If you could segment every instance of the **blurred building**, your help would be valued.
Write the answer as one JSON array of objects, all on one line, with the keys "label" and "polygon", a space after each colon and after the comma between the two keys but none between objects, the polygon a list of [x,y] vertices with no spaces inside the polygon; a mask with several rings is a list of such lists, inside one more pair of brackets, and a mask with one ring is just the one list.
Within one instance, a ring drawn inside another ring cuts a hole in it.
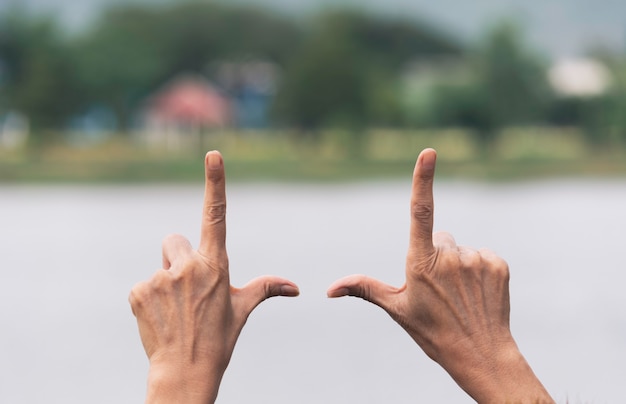
[{"label": "blurred building", "polygon": [[223,61],[216,63],[214,75],[217,83],[230,97],[233,107],[233,125],[239,128],[248,129],[261,129],[269,126],[269,110],[274,98],[277,89],[280,72],[279,67],[273,62],[262,59],[252,59],[244,61]]},{"label": "blurred building", "polygon": [[590,97],[604,94],[609,89],[611,82],[611,76],[608,68],[603,64],[597,60],[586,58],[579,58],[575,59],[564,59],[557,62],[548,70],[548,77],[550,84],[555,92],[559,95],[567,97]]},{"label": "blurred building", "polygon": [[216,129],[222,129],[231,125],[233,114],[231,101],[211,83],[203,77],[198,75],[185,74],[175,78],[161,89],[147,99],[141,112],[142,134],[145,142],[152,145],[161,144],[172,150],[182,148],[191,143],[195,143],[200,135]]}]

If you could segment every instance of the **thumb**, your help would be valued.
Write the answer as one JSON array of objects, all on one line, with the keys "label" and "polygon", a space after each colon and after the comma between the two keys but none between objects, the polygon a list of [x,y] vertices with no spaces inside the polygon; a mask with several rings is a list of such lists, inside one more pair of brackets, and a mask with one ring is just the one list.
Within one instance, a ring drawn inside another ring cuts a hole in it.
[{"label": "thumb", "polygon": [[299,295],[299,288],[291,281],[279,277],[266,275],[253,279],[240,289],[232,288],[233,302],[239,311],[247,317],[261,302],[271,297],[278,296],[287,296],[291,297]]},{"label": "thumb", "polygon": [[400,290],[376,279],[362,275],[351,275],[338,280],[331,284],[327,291],[327,296],[331,298],[346,296],[353,296],[358,297],[377,305],[386,311],[390,313],[391,303]]}]

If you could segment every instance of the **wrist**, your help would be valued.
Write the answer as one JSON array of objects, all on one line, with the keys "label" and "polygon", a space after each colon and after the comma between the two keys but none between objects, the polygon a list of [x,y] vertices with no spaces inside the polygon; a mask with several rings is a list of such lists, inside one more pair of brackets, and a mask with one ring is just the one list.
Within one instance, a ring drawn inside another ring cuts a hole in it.
[{"label": "wrist", "polygon": [[512,338],[511,337],[500,343],[487,346],[482,349],[475,347],[467,350],[455,360],[447,362],[451,366],[444,366],[459,385],[463,389],[479,403],[550,403],[554,402],[534,373]]},{"label": "wrist", "polygon": [[155,363],[151,362],[148,379],[148,386],[146,399],[146,403],[152,404],[165,403],[171,403],[202,404],[213,403],[216,399],[223,372],[212,370],[209,366],[205,366],[196,364],[192,365],[187,365],[179,363]]}]

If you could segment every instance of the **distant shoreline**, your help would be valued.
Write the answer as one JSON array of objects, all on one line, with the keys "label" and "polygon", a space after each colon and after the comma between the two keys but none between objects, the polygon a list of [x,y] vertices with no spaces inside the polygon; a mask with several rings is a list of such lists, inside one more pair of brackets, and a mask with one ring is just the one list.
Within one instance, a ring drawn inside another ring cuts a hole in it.
[{"label": "distant shoreline", "polygon": [[202,182],[202,159],[206,150],[220,149],[225,157],[227,174],[232,181],[327,182],[403,178],[410,176],[417,155],[424,147],[433,147],[439,151],[438,177],[500,181],[539,179],[561,177],[626,177],[626,147],[618,146],[599,150],[588,147],[576,132],[564,130],[530,129],[508,130],[489,151],[481,151],[472,143],[470,134],[463,130],[431,131],[397,131],[380,129],[369,131],[357,143],[334,132],[323,135],[317,140],[302,141],[285,132],[232,133],[209,134],[196,144],[192,142],[177,150],[139,144],[129,136],[117,135],[95,146],[72,146],[58,141],[44,146],[24,148],[12,151],[0,149],[0,183],[111,183]]}]

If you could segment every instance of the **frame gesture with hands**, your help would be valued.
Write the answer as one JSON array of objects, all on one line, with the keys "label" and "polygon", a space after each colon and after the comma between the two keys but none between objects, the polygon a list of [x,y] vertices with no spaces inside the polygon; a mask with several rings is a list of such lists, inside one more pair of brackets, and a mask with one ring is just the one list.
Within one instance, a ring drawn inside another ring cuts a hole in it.
[{"label": "frame gesture with hands", "polygon": [[[509,269],[505,261],[487,249],[476,250],[457,245],[452,235],[444,232],[433,233],[434,202],[432,194],[437,152],[427,148],[418,157],[413,174],[409,246],[406,262],[406,280],[403,286],[395,287],[363,275],[352,275],[335,281],[327,290],[328,297],[356,296],[380,306],[405,330],[427,355],[441,365],[467,394],[482,403],[526,402],[531,403],[549,403],[553,401],[520,352],[511,334],[509,324]],[[147,282],[139,283],[132,289],[129,300],[137,321],[142,342],[150,363],[147,399],[148,403],[206,403],[215,401],[221,379],[228,365],[237,339],[249,315],[259,303],[272,296],[297,296],[300,290],[292,281],[273,276],[260,276],[239,289],[230,285],[228,259],[226,251],[226,204],[224,163],[218,151],[211,151],[205,156],[205,192],[201,224],[201,238],[198,250],[194,250],[187,239],[179,235],[170,235],[163,241],[163,267]]]}]

